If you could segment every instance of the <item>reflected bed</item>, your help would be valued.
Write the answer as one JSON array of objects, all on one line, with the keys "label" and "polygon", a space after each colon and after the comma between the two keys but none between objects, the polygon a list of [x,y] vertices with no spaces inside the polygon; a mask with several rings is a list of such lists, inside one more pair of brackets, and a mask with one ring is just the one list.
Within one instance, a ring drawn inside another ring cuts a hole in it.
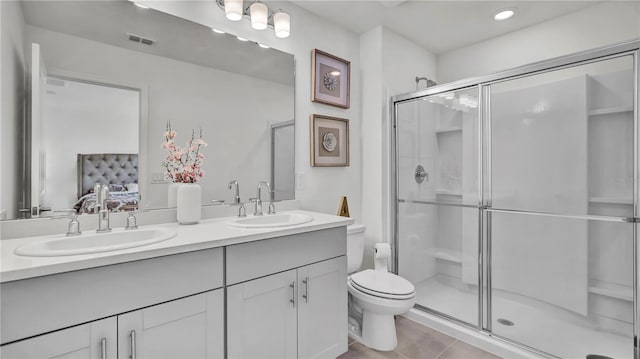
[{"label": "reflected bed", "polygon": [[77,158],[78,184],[78,199],[74,205],[75,213],[96,213],[96,196],[92,191],[96,183],[108,184],[110,193],[107,202],[108,209],[113,212],[137,210],[140,199],[138,188],[138,154],[78,154]]}]

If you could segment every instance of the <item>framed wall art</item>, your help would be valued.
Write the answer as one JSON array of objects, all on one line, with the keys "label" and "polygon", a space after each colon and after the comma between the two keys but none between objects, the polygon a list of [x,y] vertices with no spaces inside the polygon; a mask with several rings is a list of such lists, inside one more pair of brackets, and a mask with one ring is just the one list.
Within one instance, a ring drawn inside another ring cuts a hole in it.
[{"label": "framed wall art", "polygon": [[314,114],[311,117],[311,163],[312,167],[332,167],[349,166],[349,121],[350,120]]},{"label": "framed wall art", "polygon": [[312,50],[312,101],[344,108],[350,108],[350,62],[316,49]]}]

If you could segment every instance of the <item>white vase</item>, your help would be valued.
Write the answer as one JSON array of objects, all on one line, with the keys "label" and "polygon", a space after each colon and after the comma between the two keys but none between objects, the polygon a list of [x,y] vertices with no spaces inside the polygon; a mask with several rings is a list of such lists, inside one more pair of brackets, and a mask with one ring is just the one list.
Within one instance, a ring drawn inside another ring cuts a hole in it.
[{"label": "white vase", "polygon": [[170,183],[168,186],[168,208],[175,208],[177,204],[177,192],[178,188],[181,184],[182,183],[177,183],[173,182],[175,183]]},{"label": "white vase", "polygon": [[199,184],[191,183],[181,183],[177,190],[177,199],[176,203],[177,211],[177,221],[181,224],[197,224],[201,218],[201,188]]}]

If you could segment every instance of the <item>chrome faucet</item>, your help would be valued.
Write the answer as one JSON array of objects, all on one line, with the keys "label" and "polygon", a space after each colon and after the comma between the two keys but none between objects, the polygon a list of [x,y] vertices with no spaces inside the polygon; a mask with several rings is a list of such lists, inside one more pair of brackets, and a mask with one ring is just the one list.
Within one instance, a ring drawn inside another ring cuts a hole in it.
[{"label": "chrome faucet", "polygon": [[109,226],[109,211],[107,205],[108,200],[109,196],[109,189],[108,185],[104,184],[97,183],[94,187],[94,192],[96,195],[97,202],[96,209],[98,212],[98,228],[95,232],[101,233],[105,232],[109,232],[112,230]]},{"label": "chrome faucet", "polygon": [[238,211],[238,218],[242,218],[246,217],[246,210],[243,203],[242,204],[239,192],[239,183],[237,180],[233,180],[229,182],[228,189],[230,189],[230,191],[235,184],[235,196],[232,205],[237,205],[239,206]]},{"label": "chrome faucet", "polygon": [[270,185],[267,181],[262,181],[258,183],[257,188],[257,194],[255,202],[255,210],[254,215],[257,216],[262,216],[263,214],[261,194],[261,189],[262,185],[265,185],[270,195],[271,192]]},{"label": "chrome faucet", "polygon": [[239,185],[238,181],[237,180],[233,180],[229,182],[228,188],[230,191],[235,184],[235,191],[234,204],[240,204]]}]

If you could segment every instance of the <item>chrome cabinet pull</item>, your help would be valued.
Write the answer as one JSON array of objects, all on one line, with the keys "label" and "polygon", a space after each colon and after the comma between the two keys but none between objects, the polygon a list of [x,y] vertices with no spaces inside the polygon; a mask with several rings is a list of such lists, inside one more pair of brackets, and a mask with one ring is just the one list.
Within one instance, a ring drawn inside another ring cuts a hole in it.
[{"label": "chrome cabinet pull", "polygon": [[102,359],[106,359],[107,357],[107,342],[106,338],[102,338],[101,341],[101,357]]},{"label": "chrome cabinet pull", "polygon": [[305,303],[309,303],[309,277],[307,277],[302,281],[305,285],[305,293],[302,297],[305,299]]},{"label": "chrome cabinet pull", "polygon": [[136,359],[136,337],[135,330],[132,330],[130,333],[130,345],[131,345],[130,349],[131,353],[130,358],[132,359]]},{"label": "chrome cabinet pull", "polygon": [[290,286],[292,289],[292,299],[290,299],[290,301],[292,304],[293,308],[295,308],[295,281],[291,283]]}]

